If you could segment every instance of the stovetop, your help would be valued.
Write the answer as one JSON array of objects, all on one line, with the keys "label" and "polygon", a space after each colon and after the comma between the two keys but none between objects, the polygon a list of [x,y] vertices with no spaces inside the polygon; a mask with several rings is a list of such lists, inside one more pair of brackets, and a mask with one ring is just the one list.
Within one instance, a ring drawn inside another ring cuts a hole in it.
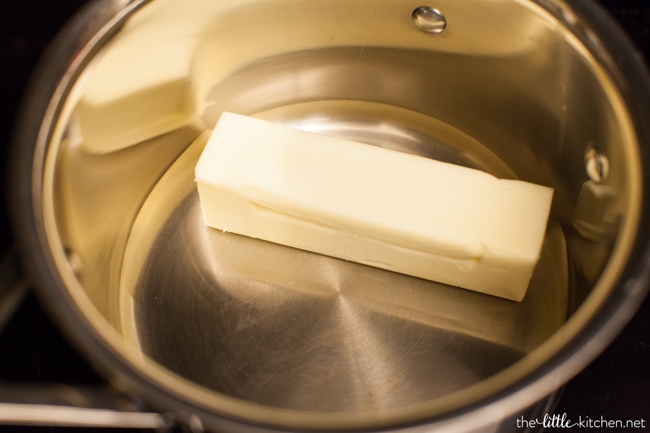
[{"label": "stovetop", "polygon": [[[601,356],[564,387],[556,412],[574,420],[584,418],[611,420],[644,420],[646,429],[639,428],[625,431],[650,431],[650,297],[623,332]],[[104,381],[63,337],[33,295],[29,291],[0,333],[0,382],[36,390],[43,384],[55,383],[91,387],[104,387]],[[0,153],[3,165],[0,169],[5,174],[6,154],[16,109],[28,77],[47,44],[70,16],[84,4],[87,0],[0,0]],[[646,58],[650,59],[650,2],[646,0],[600,0],[626,31]],[[9,427],[0,425],[0,432],[63,432],[69,429],[50,427]],[[10,233],[5,229],[0,232],[0,251],[8,250],[11,242]],[[75,430],[84,433],[94,431],[121,433],[152,430],[106,429],[97,430],[86,428]],[[0,227],[7,227],[4,199],[0,202]],[[553,428],[546,431],[567,431],[561,428]],[[0,308],[0,326],[3,312]]]}]

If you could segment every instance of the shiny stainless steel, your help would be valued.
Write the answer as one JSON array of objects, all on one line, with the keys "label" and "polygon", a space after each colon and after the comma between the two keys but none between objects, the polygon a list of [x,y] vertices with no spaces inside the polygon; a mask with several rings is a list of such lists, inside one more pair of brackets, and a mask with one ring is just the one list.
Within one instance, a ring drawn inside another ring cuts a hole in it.
[{"label": "shiny stainless steel", "polygon": [[4,426],[10,425],[15,426],[71,427],[78,428],[94,427],[156,430],[161,431],[172,427],[171,417],[167,418],[161,414],[155,413],[131,412],[122,412],[110,409],[99,409],[81,408],[70,405],[57,406],[50,404],[0,403],[0,423]]},{"label": "shiny stainless steel", "polygon": [[593,146],[589,146],[585,154],[585,165],[586,171],[589,177],[593,182],[598,183],[605,182],[609,173],[609,163],[606,155],[603,154],[600,150]]},{"label": "shiny stainless steel", "polygon": [[161,433],[173,427],[173,418],[164,414],[145,412],[141,403],[116,391],[108,386],[57,385],[32,384],[20,385],[0,382],[0,426],[38,426],[55,427],[102,427],[157,430]]},{"label": "shiny stainless steel", "polygon": [[420,6],[413,11],[412,18],[415,26],[420,30],[427,33],[438,34],[443,32],[447,25],[444,15],[438,10],[434,8],[426,6]]},{"label": "shiny stainless steel", "polygon": [[[564,1],[436,1],[450,25],[436,36],[418,30],[412,23],[413,6],[397,0],[319,1],[155,1],[125,4],[73,58],[45,114],[33,152],[22,159],[32,182],[16,195],[30,221],[19,222],[38,282],[68,331],[118,387],[146,398],[151,404],[220,431],[387,429],[410,431],[514,431],[513,416],[546,397],[596,355],[622,326],[646,291],[647,268],[632,252],[647,248],[648,236],[638,224],[647,207],[645,138],[621,81],[626,79],[585,20]],[[525,301],[517,303],[205,228],[201,221],[192,172],[208,131],[223,110],[254,115],[298,128],[339,136],[486,170],[500,177],[517,178],[554,187],[556,194],[544,250]],[[584,158],[597,147],[599,157]]]}]

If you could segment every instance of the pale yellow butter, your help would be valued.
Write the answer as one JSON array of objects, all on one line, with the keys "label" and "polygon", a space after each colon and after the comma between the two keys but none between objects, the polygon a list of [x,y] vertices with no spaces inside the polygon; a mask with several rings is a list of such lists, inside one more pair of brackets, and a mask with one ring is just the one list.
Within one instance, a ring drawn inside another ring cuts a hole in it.
[{"label": "pale yellow butter", "polygon": [[500,180],[485,172],[369,145],[293,129],[246,116],[223,113],[196,166],[196,177],[204,220],[207,225],[220,230],[244,235],[514,300],[523,299],[541,251],[550,210],[553,192],[551,188],[515,180]]}]

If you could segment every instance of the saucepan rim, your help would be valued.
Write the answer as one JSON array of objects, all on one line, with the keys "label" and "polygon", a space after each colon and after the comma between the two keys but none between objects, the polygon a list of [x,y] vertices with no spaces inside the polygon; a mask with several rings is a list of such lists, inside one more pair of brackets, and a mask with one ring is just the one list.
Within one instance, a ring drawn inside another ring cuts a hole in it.
[{"label": "saucepan rim", "polygon": [[[632,317],[647,294],[650,283],[650,226],[637,223],[636,237],[627,261],[616,277],[615,288],[592,301],[588,300],[564,327],[562,333],[545,342],[544,356],[531,356],[471,389],[477,398],[461,400],[469,404],[451,404],[436,412],[427,412],[432,408],[424,405],[399,416],[374,419],[368,416],[339,417],[335,423],[322,415],[305,417],[287,412],[257,408],[253,404],[241,406],[254,415],[247,417],[244,410],[235,411],[221,410],[202,398],[206,396],[181,379],[159,380],[161,367],[152,367],[119,349],[121,343],[118,335],[107,330],[108,324],[101,325],[87,313],[90,303],[83,304],[70,290],[69,281],[61,275],[59,264],[51,252],[42,216],[42,179],[44,154],[63,103],[75,80],[92,57],[128,17],[152,0],[97,0],[90,3],[68,25],[44,58],[31,82],[31,92],[26,96],[13,145],[9,177],[12,221],[16,242],[20,249],[25,271],[58,324],[80,350],[115,386],[187,421],[192,416],[207,425],[237,431],[267,431],[355,429],[417,429],[434,426],[441,428],[474,428],[501,420],[539,401],[556,390],[600,354]],[[650,135],[650,79],[646,65],[627,37],[601,7],[589,0],[536,0],[538,4],[550,10],[592,50],[602,66],[611,76],[629,109],[639,145],[642,189],[639,221],[650,221]]]}]

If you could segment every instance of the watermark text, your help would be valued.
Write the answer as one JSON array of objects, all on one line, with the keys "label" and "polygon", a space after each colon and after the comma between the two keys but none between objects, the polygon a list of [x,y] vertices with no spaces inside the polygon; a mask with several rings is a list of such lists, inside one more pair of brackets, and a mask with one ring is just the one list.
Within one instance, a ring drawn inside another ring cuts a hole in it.
[{"label": "watermark text", "polygon": [[518,429],[531,428],[537,428],[541,427],[546,428],[573,429],[577,428],[592,429],[645,429],[647,424],[645,419],[625,420],[621,420],[607,419],[603,417],[597,418],[586,416],[580,416],[576,419],[570,419],[566,413],[561,414],[545,414],[542,419],[526,419],[522,416],[516,419],[516,426]]}]

